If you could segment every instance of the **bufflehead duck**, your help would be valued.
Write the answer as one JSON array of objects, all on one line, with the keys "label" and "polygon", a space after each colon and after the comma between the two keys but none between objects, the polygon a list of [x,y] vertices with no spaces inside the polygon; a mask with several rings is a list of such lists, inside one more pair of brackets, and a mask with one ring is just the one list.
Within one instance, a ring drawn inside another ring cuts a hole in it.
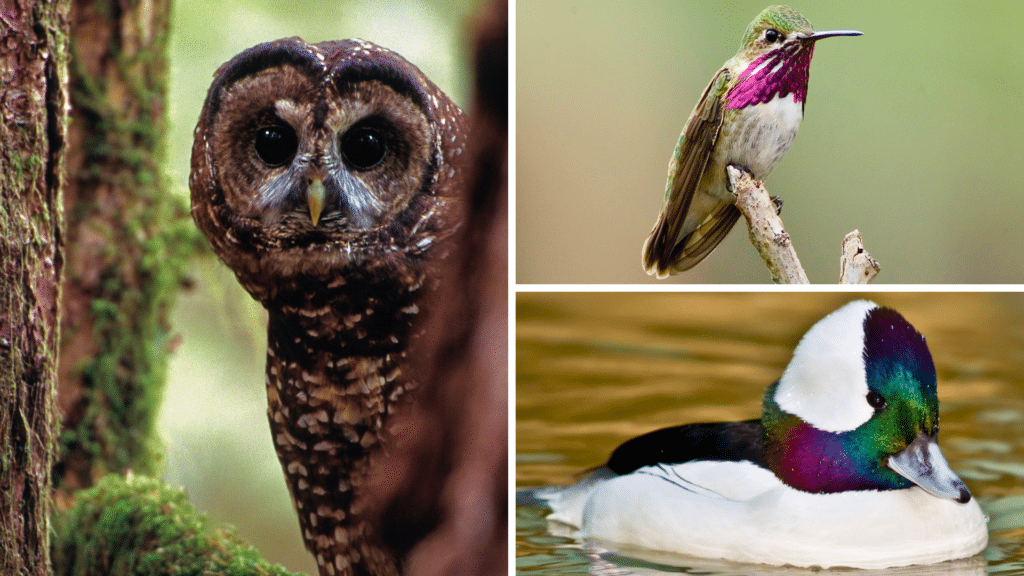
[{"label": "bufflehead duck", "polygon": [[764,396],[762,419],[739,422],[692,424],[658,430],[627,441],[613,452],[606,465],[570,487],[542,489],[534,494],[553,509],[549,519],[579,527],[577,535],[591,541],[749,563],[800,566],[879,568],[935,563],[975,555],[987,545],[986,519],[967,487],[950,468],[937,444],[939,418],[935,368],[923,336],[895,311],[865,300],[849,303],[817,323],[802,338],[780,380],[769,386]]}]

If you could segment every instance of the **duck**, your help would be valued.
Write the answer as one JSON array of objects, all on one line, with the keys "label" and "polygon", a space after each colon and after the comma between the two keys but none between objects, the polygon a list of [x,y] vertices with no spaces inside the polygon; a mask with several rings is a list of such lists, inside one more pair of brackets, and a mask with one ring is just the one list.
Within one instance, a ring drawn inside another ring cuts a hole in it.
[{"label": "duck", "polygon": [[745,563],[802,567],[879,569],[935,563],[974,556],[987,546],[987,519],[970,491],[946,461],[938,444],[939,418],[936,370],[924,337],[896,311],[862,299],[848,303],[819,321],[801,338],[780,378],[765,390],[761,418],[735,422],[695,423],[661,429],[630,439],[614,450],[606,463],[571,486],[537,489],[534,497],[552,510],[547,520],[571,526],[576,536],[591,543]]}]

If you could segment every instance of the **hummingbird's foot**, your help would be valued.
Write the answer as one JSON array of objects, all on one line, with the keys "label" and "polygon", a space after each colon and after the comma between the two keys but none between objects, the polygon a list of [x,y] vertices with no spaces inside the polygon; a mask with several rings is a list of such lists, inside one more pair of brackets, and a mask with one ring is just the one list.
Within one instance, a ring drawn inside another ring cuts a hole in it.
[{"label": "hummingbird's foot", "polygon": [[[754,176],[752,170],[742,165],[733,163],[728,165],[746,173],[752,180],[757,180]],[[726,182],[727,191],[731,194],[735,194],[735,190],[733,190],[731,179],[727,177]]]},{"label": "hummingbird's foot", "polygon": [[782,208],[784,203],[780,196],[776,195],[777,196],[771,196],[770,198],[775,206],[777,215],[781,215]]}]

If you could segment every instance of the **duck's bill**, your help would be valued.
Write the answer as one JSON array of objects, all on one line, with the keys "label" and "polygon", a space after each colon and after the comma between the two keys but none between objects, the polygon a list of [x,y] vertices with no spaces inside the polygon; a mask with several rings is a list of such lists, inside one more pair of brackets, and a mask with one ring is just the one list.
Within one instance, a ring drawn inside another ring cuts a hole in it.
[{"label": "duck's bill", "polygon": [[970,492],[966,486],[952,470],[942,454],[935,439],[921,432],[905,450],[888,458],[888,467],[936,497],[950,499],[962,503],[968,502],[971,498]]}]

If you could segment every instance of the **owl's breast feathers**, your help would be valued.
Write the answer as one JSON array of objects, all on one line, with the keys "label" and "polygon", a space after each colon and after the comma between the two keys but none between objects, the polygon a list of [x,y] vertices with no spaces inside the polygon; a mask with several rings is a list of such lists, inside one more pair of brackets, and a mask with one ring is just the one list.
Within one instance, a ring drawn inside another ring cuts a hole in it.
[{"label": "owl's breast feathers", "polygon": [[321,293],[311,293],[269,310],[267,371],[268,410],[273,440],[293,497],[305,541],[321,566],[331,563],[343,574],[351,562],[372,567],[371,574],[396,574],[396,552],[381,548],[363,513],[368,504],[360,500],[372,452],[382,443],[388,444],[387,421],[413,383],[402,370],[406,347],[417,320],[420,277],[407,284],[390,279],[354,286],[342,283]]}]

